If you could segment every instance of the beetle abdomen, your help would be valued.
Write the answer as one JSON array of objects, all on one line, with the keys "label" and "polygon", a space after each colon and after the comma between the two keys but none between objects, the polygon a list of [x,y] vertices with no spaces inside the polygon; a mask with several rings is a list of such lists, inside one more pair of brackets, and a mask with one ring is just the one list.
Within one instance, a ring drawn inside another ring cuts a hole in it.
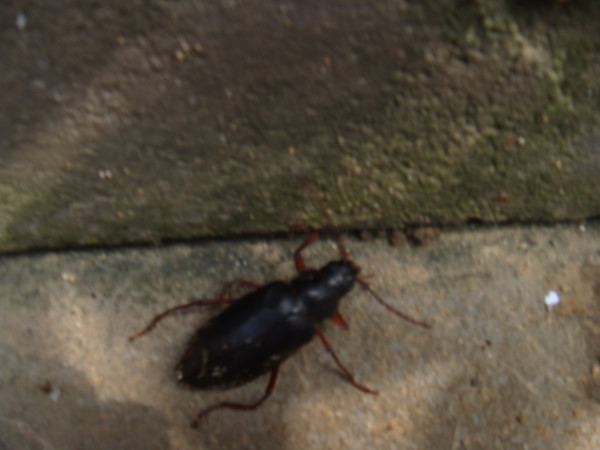
[{"label": "beetle abdomen", "polygon": [[193,336],[184,355],[176,369],[179,382],[187,387],[195,389],[228,389],[244,384],[273,369],[311,340],[315,334],[314,323],[305,313],[303,306],[297,303],[287,284],[281,283],[272,283],[240,299],[214,318]]}]

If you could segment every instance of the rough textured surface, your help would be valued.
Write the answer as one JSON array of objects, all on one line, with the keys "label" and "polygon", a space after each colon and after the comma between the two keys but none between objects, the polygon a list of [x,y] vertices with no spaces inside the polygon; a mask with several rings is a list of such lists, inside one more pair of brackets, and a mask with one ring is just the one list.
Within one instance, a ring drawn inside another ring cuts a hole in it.
[{"label": "rough textured surface", "polygon": [[[141,328],[156,313],[191,296],[213,296],[225,281],[241,277],[262,281],[293,276],[291,253],[301,240],[227,242],[107,251],[44,253],[0,258],[0,449],[107,449],[185,449],[416,448],[492,449],[497,448],[593,449],[600,447],[600,227],[592,225],[577,227],[491,229],[444,233],[422,247],[391,247],[384,241],[348,242],[354,258],[366,272],[377,273],[370,283],[383,297],[412,315],[434,322],[429,331],[411,325],[391,315],[357,288],[341,306],[351,329],[346,332],[328,323],[323,329],[356,378],[381,391],[376,397],[355,390],[341,376],[316,340],[284,365],[274,395],[255,413],[220,411],[208,417],[199,432],[187,428],[192,414],[221,399],[252,399],[261,394],[266,378],[230,392],[194,393],[177,389],[172,369],[193,329],[214,312],[207,309],[171,317],[145,338],[130,344],[126,337]],[[306,262],[317,265],[335,257],[335,249],[322,241],[307,251]],[[550,289],[557,291],[562,301],[549,313],[543,299]]]},{"label": "rough textured surface", "polygon": [[340,0],[291,2],[213,1],[119,1],[90,2],[33,0],[26,2],[2,2],[0,15],[0,250],[120,243],[220,235],[267,233],[285,230],[285,220],[301,218],[323,224],[313,197],[304,187],[307,181],[315,185],[344,228],[395,228],[424,223],[463,223],[467,221],[544,221],[600,215],[599,155],[600,3],[595,0],[568,1],[391,1]]}]

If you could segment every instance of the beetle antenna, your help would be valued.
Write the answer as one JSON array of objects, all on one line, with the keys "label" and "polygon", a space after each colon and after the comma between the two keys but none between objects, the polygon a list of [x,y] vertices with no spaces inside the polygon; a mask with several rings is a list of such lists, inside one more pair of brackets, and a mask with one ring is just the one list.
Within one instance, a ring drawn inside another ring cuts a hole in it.
[{"label": "beetle antenna", "polygon": [[345,245],[346,235],[340,235],[334,229],[332,233],[333,234],[333,238],[335,241],[339,251],[341,259],[344,261],[349,261],[350,259],[350,255]]},{"label": "beetle antenna", "polygon": [[398,310],[393,307],[372,290],[368,283],[361,279],[357,279],[358,284],[364,289],[370,293],[377,301],[390,311],[405,320],[415,325],[420,326],[427,329],[431,328],[431,324],[417,320]]},{"label": "beetle antenna", "polygon": [[332,211],[327,206],[323,193],[319,191],[313,183],[309,182],[306,186],[313,196],[324,216],[325,220],[325,224],[324,229],[326,230],[327,234],[336,244],[339,251],[341,260],[348,261],[350,260],[350,254],[345,245],[346,236],[341,234],[336,226]]}]

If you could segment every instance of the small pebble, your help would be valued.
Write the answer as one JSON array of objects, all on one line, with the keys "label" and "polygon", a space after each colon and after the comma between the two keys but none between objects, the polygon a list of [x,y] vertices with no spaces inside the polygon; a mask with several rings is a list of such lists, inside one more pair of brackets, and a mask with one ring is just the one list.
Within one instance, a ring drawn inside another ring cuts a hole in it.
[{"label": "small pebble", "polygon": [[548,309],[548,310],[552,310],[552,308],[560,302],[560,300],[559,296],[556,291],[550,290],[546,296],[545,299],[545,303]]},{"label": "small pebble", "polygon": [[15,19],[15,24],[18,30],[20,30],[20,31],[24,30],[27,24],[27,18],[25,14],[21,12],[18,12]]}]

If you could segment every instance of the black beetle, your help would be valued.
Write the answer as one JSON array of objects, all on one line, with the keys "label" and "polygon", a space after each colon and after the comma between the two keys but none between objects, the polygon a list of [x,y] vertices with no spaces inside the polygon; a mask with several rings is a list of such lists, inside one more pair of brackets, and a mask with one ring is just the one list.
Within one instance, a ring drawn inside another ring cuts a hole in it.
[{"label": "black beetle", "polygon": [[[227,389],[242,385],[266,373],[271,373],[265,393],[256,402],[249,404],[226,402],[216,404],[202,411],[195,416],[191,426],[196,427],[204,416],[216,409],[225,408],[244,410],[254,410],[267,399],[273,390],[281,364],[303,346],[317,336],[353,386],[367,393],[377,394],[377,391],[358,383],[340,361],[318,326],[324,320],[330,318],[342,328],[348,328],[338,310],[339,302],[357,283],[372,294],[374,298],[395,314],[412,323],[427,328],[429,324],[416,320],[395,309],[376,294],[363,279],[358,277],[360,268],[349,259],[349,255],[341,239],[336,240],[341,257],[340,261],[332,261],[320,269],[307,269],[301,255],[302,250],[314,242],[318,236],[318,232],[305,226],[301,227],[311,234],[294,253],[295,266],[300,274],[289,282],[275,281],[263,286],[244,280],[228,284],[218,298],[198,300],[171,308],[156,316],[143,330],[128,339],[133,340],[149,332],[159,321],[172,312],[190,307],[214,304],[231,304],[227,308],[199,328],[192,337],[182,358],[176,367],[178,382],[189,389]],[[237,300],[225,295],[229,288],[236,283],[252,286],[255,290]]]}]

